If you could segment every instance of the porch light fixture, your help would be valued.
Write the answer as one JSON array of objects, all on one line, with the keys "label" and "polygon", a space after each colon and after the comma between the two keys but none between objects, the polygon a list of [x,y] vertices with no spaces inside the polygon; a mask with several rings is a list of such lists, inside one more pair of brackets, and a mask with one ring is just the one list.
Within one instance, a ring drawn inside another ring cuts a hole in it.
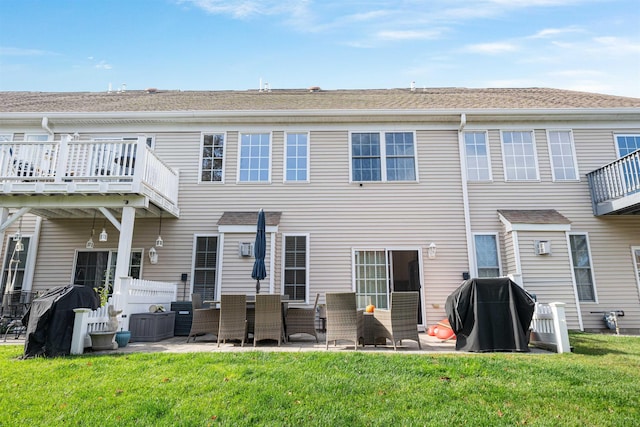
[{"label": "porch light fixture", "polygon": [[431,242],[428,248],[428,258],[432,259],[436,258],[437,248],[436,244],[433,242]]},{"label": "porch light fixture", "polygon": [[156,250],[155,247],[151,247],[148,254],[149,258],[151,264],[157,264],[158,260],[158,255]]},{"label": "porch light fixture", "polygon": [[155,245],[157,247],[163,247],[163,240],[161,236],[162,217],[162,211],[160,212],[159,227],[159,231],[158,236],[156,240]]},{"label": "porch light fixture", "polygon": [[22,239],[21,226],[22,228],[22,217],[20,217],[20,220],[17,232],[15,233],[13,237],[13,241],[18,242],[20,242]]},{"label": "porch light fixture", "polygon": [[101,232],[99,235],[99,241],[102,242],[106,242],[108,239],[108,235],[106,231],[105,224],[106,226],[106,219],[105,217],[105,222],[103,223],[103,227]]},{"label": "porch light fixture", "polygon": [[24,245],[22,239],[19,239],[16,243],[15,247],[15,251],[17,252],[21,252],[24,251]]},{"label": "porch light fixture", "polygon": [[88,249],[90,249],[94,248],[94,244],[93,237],[95,230],[95,220],[96,214],[94,210],[94,213],[92,227],[90,237],[90,238],[86,243],[85,247]]}]

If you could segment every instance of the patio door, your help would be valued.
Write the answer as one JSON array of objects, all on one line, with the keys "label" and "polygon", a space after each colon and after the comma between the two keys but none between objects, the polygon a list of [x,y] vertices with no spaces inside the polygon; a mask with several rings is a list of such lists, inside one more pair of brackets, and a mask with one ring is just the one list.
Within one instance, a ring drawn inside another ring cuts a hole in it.
[{"label": "patio door", "polygon": [[[117,251],[113,250],[107,250],[105,251],[78,251],[76,254],[76,259],[74,271],[73,284],[88,286],[92,288],[100,288],[108,285],[111,293],[117,258]],[[140,278],[141,274],[142,260],[142,250],[132,250],[129,271],[129,276],[133,278]]]},{"label": "patio door", "polygon": [[420,278],[419,252],[415,250],[399,250],[382,249],[378,250],[355,250],[354,255],[355,285],[358,307],[363,308],[370,303],[379,308],[389,308],[390,292],[399,292],[416,291],[420,293],[419,303],[418,324],[423,325],[422,310],[422,288]]}]

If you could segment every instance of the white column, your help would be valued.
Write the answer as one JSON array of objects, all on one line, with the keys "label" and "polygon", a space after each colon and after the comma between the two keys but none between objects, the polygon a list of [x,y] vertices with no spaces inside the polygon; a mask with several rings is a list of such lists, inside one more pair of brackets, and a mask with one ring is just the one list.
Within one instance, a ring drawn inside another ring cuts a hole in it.
[{"label": "white column", "polygon": [[[123,208],[118,246],[118,251],[113,288],[114,294],[120,294],[121,290],[121,277],[129,277],[129,268],[131,256],[132,238],[134,230],[135,214],[136,210],[135,208],[127,206]],[[114,307],[117,309],[122,309],[122,307]]]},{"label": "white column", "polygon": [[77,308],[73,310],[75,314],[71,345],[70,354],[74,355],[77,354],[83,354],[85,338],[87,334],[88,328],[87,322],[88,316],[91,311],[89,308]]},{"label": "white column", "polygon": [[554,302],[549,304],[553,315],[554,333],[555,337],[556,337],[557,353],[571,352],[566,318],[565,308],[566,304],[561,302]]}]

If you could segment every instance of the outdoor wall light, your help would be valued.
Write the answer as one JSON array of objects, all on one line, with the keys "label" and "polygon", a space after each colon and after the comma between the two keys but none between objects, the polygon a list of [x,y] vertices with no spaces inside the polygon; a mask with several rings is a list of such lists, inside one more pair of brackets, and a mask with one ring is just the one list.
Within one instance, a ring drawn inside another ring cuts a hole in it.
[{"label": "outdoor wall light", "polygon": [[437,248],[436,244],[433,242],[431,242],[428,248],[428,258],[432,259],[436,258]]},{"label": "outdoor wall light", "polygon": [[158,255],[156,250],[155,247],[151,247],[148,254],[149,258],[151,264],[157,264],[158,260]]}]

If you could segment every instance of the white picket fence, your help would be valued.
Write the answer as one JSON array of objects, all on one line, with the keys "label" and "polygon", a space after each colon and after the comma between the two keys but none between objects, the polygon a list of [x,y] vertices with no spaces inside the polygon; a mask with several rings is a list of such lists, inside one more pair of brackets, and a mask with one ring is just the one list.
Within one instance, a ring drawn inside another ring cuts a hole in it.
[{"label": "white picket fence", "polygon": [[569,352],[571,351],[566,320],[565,307],[566,303],[556,302],[547,304],[543,303],[536,303],[534,313],[531,324],[531,332],[530,343],[537,347],[553,350],[559,353]]},{"label": "white picket fence", "polygon": [[91,346],[90,333],[103,331],[107,330],[108,314],[108,305],[113,305],[116,310],[123,310],[119,317],[119,330],[129,330],[129,319],[131,314],[148,312],[151,305],[161,305],[168,311],[171,304],[177,297],[177,285],[172,283],[135,279],[128,277],[121,279],[120,288],[115,290],[113,295],[108,301],[106,305],[94,310],[83,308],[74,309],[75,316],[71,347],[71,354],[82,354],[85,348]]}]

